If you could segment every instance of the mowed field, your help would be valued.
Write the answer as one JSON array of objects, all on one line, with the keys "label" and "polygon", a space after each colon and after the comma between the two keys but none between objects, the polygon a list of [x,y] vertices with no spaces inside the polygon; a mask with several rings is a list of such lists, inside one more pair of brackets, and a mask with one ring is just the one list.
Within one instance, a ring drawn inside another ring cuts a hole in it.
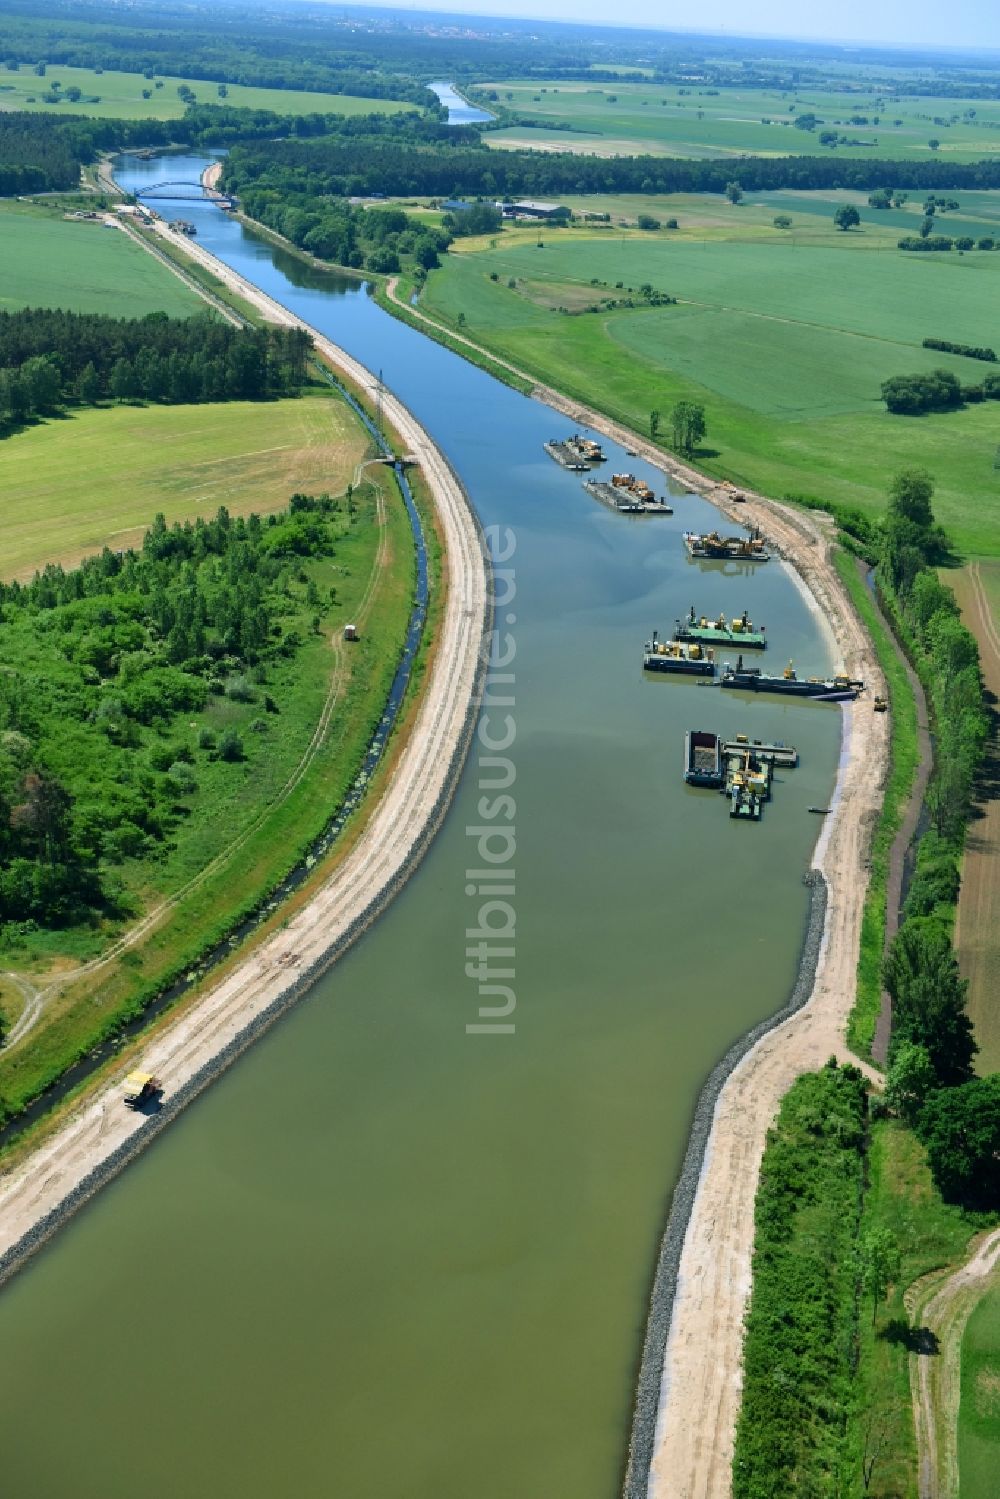
[{"label": "mowed field", "polygon": [[[887,413],[880,399],[880,383],[889,376],[946,366],[967,383],[979,382],[990,365],[921,348],[925,336],[1000,347],[1000,253],[913,255],[897,251],[883,229],[829,237],[830,199],[821,218],[810,195],[820,229],[816,242],[777,230],[745,237],[739,210],[734,210],[732,239],[712,231],[595,234],[549,231],[538,249],[535,232],[500,236],[493,247],[449,257],[422,293],[422,307],[453,327],[464,314],[464,332],[538,377],[643,431],[654,408],[665,415],[679,398],[704,403],[709,435],[699,461],[710,471],[769,493],[832,501],[880,513],[892,474],[905,465],[924,464],[937,480],[936,511],[963,551],[973,556],[1000,556],[1000,471],[993,466],[1000,437],[1000,406],[991,402],[910,419]],[[607,297],[621,299],[646,284],[679,299],[676,306],[586,311]],[[979,213],[968,194],[962,210]]]},{"label": "mowed field", "polygon": [[963,1337],[961,1361],[961,1391],[959,1417],[959,1466],[961,1499],[996,1499],[1000,1469],[1000,1312],[1000,1288],[999,1284],[981,1300],[971,1315]]},{"label": "mowed field", "polygon": [[[216,81],[181,78],[158,74],[151,80],[139,73],[93,70],[52,64],[41,78],[26,64],[16,72],[0,71],[0,109],[58,112],[108,118],[152,118],[164,121],[182,117],[186,106],[177,89],[186,85],[200,104],[223,102],[237,107],[262,108],[285,114],[319,113],[347,115],[397,112],[415,107],[406,103],[317,92],[250,87],[234,84],[225,85],[226,95],[220,96]],[[64,98],[67,90],[79,87],[82,97],[75,101]],[[45,99],[55,91],[63,96],[59,102]]]},{"label": "mowed field", "polygon": [[25,306],[60,307],[67,310],[123,316],[142,316],[155,310],[179,318],[203,310],[205,304],[176,276],[119,229],[108,229],[99,221],[72,221],[57,212],[7,203],[0,206],[0,310],[12,311]]},{"label": "mowed field", "polygon": [[3,496],[3,578],[26,577],[48,562],[70,563],[107,544],[117,551],[137,544],[158,511],[170,522],[210,515],[224,504],[233,514],[270,513],[286,506],[292,492],[341,494],[366,450],[366,437],[343,403],[322,391],[304,397],[267,403],[89,409],[37,425],[0,443],[0,492]]},{"label": "mowed field", "polygon": [[[820,131],[831,130],[848,139],[834,148],[838,154],[912,160],[944,155],[960,161],[976,160],[1000,150],[1000,101],[873,93],[843,93],[806,87],[781,91],[704,86],[661,86],[643,82],[603,83],[515,81],[481,84],[479,88],[495,92],[499,103],[530,124],[487,133],[486,139],[493,148],[523,147],[607,155],[648,153],[696,158],[753,155],[821,154],[831,149],[818,143]],[[812,114],[819,122],[813,130],[795,127],[796,118]],[[868,122],[852,125],[851,116]]]}]

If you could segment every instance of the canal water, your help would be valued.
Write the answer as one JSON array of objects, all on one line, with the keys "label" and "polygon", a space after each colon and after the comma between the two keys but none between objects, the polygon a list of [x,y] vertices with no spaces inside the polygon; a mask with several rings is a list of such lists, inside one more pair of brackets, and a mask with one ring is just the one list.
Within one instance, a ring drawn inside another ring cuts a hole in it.
[{"label": "canal water", "polygon": [[447,124],[452,125],[462,125],[484,123],[494,118],[491,114],[468,103],[450,83],[441,81],[427,85],[437,96],[440,103],[448,108]]},{"label": "canal water", "polygon": [[[64,1231],[0,1296],[0,1413],[5,1491],[35,1499],[211,1494],[256,1499],[294,1493],[367,1499],[612,1499],[617,1490],[657,1243],[699,1085],[730,1042],[789,996],[808,906],[802,880],[819,826],[807,807],[829,801],[839,749],[840,711],[830,705],[760,700],[641,673],[642,641],[687,610],[749,612],[769,629],[768,665],[815,673],[832,667],[823,631],[781,563],[726,571],[687,560],[680,533],[717,520],[706,501],[677,493],[673,518],[612,515],[541,452],[567,423],[382,312],[360,283],[310,270],[211,207],[182,203],[203,244],[378,371],[428,428],[456,466],[484,523],[511,529],[516,595],[503,610],[517,652],[512,662],[516,817],[516,1008],[512,1035],[469,1035],[480,1002],[466,966],[481,903],[465,872],[483,864],[470,829],[484,824],[476,756],[470,761],[450,815],[420,870],[380,922],[305,1000]],[[730,822],[723,798],[682,784],[683,731],[692,726],[787,739],[801,748],[801,769],[782,772],[760,825]],[[131,163],[120,179],[132,190],[161,178],[197,178],[205,160]],[[635,469],[663,491],[663,478],[610,444],[608,469]]]}]

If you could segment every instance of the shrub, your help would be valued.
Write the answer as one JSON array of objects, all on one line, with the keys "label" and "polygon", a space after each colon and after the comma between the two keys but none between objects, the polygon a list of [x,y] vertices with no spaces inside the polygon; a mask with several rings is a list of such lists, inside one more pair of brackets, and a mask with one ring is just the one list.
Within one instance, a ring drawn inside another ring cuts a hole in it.
[{"label": "shrub", "polygon": [[240,736],[231,729],[224,732],[219,742],[218,751],[219,757],[223,760],[229,762],[241,761],[244,757],[244,747]]}]

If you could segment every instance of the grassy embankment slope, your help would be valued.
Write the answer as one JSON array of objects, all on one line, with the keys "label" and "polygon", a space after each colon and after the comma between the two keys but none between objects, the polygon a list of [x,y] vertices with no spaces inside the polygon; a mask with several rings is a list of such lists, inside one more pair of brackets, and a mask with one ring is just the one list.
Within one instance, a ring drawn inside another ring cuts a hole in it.
[{"label": "grassy embankment slope", "polygon": [[[237,107],[268,109],[281,114],[387,114],[413,108],[411,104],[319,92],[253,87],[229,83],[221,97],[216,81],[173,77],[159,74],[151,81],[142,74],[108,70],[101,73],[88,69],[51,64],[43,77],[38,77],[29,66],[22,65],[18,72],[0,72],[0,109],[77,114],[99,118],[172,120],[183,116],[187,102],[178,95],[178,87],[188,87],[199,104],[224,103]],[[57,80],[60,85],[61,103],[46,100]],[[83,97],[73,102],[65,97],[67,89],[80,88]],[[142,97],[148,89],[150,98]]]},{"label": "grassy embankment slope", "polygon": [[[967,100],[907,94],[888,103],[876,93],[836,93],[811,85],[788,91],[720,87],[656,85],[645,82],[605,82],[516,80],[483,84],[474,92],[495,91],[499,105],[534,124],[515,126],[487,134],[490,145],[498,148],[519,146],[605,155],[646,153],[690,157],[827,153],[817,138],[822,129],[835,129],[849,139],[836,147],[836,155],[921,160],[944,156],[959,161],[976,160],[996,152],[1000,141],[1000,101],[976,99],[974,118],[966,116]],[[814,131],[795,127],[795,119],[811,113],[823,122]],[[866,117],[869,124],[850,124],[853,115]],[[929,145],[930,140],[940,141],[936,150]]]},{"label": "grassy embankment slope", "polygon": [[0,310],[11,311],[28,306],[61,307],[68,310],[117,316],[140,316],[160,310],[174,317],[188,316],[204,309],[204,303],[188,288],[122,231],[105,228],[100,221],[75,221],[64,218],[62,209],[7,201],[0,204],[0,263],[4,267],[0,288]]},{"label": "grassy embankment slope", "polygon": [[[936,512],[961,549],[975,556],[1000,554],[1000,532],[981,502],[983,494],[996,490],[996,408],[992,402],[914,419],[889,416],[878,395],[885,377],[942,366],[957,370],[966,384],[981,379],[987,365],[921,349],[925,335],[978,343],[1000,343],[996,293],[1000,288],[1000,254],[909,255],[894,248],[895,235],[870,214],[862,232],[833,237],[830,201],[825,215],[795,220],[800,234],[793,245],[774,227],[743,239],[744,209],[730,210],[731,239],[696,228],[681,234],[543,232],[543,250],[521,230],[473,253],[454,254],[429,278],[421,306],[453,329],[462,315],[466,334],[545,381],[643,431],[653,407],[665,414],[681,398],[705,404],[709,439],[697,460],[706,470],[779,496],[788,494],[881,512],[888,483],[898,468],[919,462],[937,476]],[[678,298],[679,306],[583,311],[606,298],[621,299],[644,284]],[[982,207],[996,211],[997,196],[990,193]]]}]

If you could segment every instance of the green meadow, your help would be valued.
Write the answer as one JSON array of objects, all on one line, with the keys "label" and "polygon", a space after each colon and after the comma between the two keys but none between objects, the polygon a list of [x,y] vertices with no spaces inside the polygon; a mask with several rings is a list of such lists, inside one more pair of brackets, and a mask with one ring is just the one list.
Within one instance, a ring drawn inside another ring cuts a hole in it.
[{"label": "green meadow", "polygon": [[[649,153],[696,158],[753,155],[821,154],[831,148],[819,144],[820,131],[834,130],[848,141],[835,147],[837,154],[916,160],[942,156],[969,162],[1000,150],[1000,101],[945,98],[882,91],[842,93],[817,87],[777,90],[656,85],[645,82],[589,83],[518,80],[479,85],[477,99],[495,91],[499,104],[532,125],[519,125],[486,135],[490,144],[499,147],[524,146],[611,155]],[[815,129],[796,128],[797,117],[816,116]],[[852,117],[868,123],[851,123]]]},{"label": "green meadow", "polygon": [[[936,512],[962,549],[974,555],[1000,555],[1000,532],[984,501],[1000,494],[1000,472],[994,467],[1000,435],[1000,409],[994,401],[919,417],[890,416],[880,400],[880,383],[890,375],[943,367],[955,370],[965,384],[977,383],[991,365],[922,349],[924,336],[1000,347],[1000,253],[917,255],[899,252],[880,227],[828,236],[833,201],[828,198],[815,241],[775,229],[744,237],[742,210],[733,210],[734,239],[723,238],[721,228],[676,234],[550,232],[500,236],[490,248],[453,256],[428,281],[421,304],[427,312],[470,336],[540,379],[644,431],[654,408],[665,415],[680,398],[703,402],[709,437],[698,460],[709,471],[768,492],[880,511],[891,476],[903,465],[924,464],[937,479]],[[677,306],[649,307],[638,293],[643,284],[678,298]],[[601,309],[602,299],[627,299],[631,291],[634,308]],[[972,212],[994,212],[997,195],[981,195],[990,201]]]},{"label": "green meadow", "polygon": [[203,304],[178,277],[119,229],[108,229],[99,221],[75,221],[64,218],[62,211],[7,202],[0,205],[0,262],[4,274],[0,280],[0,310],[10,311],[27,306],[54,306],[78,312],[139,316],[156,310],[174,316],[187,316],[203,309]]},{"label": "green meadow", "polygon": [[117,405],[105,409],[87,408],[37,423],[0,443],[0,491],[4,498],[4,545],[0,577],[27,577],[50,561],[68,565],[105,545],[118,549],[138,545],[158,511],[172,524],[212,516],[222,504],[234,515],[266,514],[286,506],[291,493],[343,492],[365,452],[366,438],[345,403],[330,398],[323,387],[294,400],[165,406]]},{"label": "green meadow", "polygon": [[962,1341],[959,1423],[959,1468],[962,1499],[992,1499],[997,1491],[997,1475],[1000,1470],[1000,1308],[1000,1286],[996,1286],[980,1300],[970,1317]]},{"label": "green meadow", "polygon": [[[315,92],[252,87],[234,84],[222,85],[226,92],[221,96],[217,82],[158,75],[149,80],[141,73],[95,70],[51,64],[41,78],[26,64],[16,72],[0,70],[0,109],[56,112],[106,118],[171,120],[183,116],[186,106],[177,89],[189,88],[200,105],[223,102],[238,107],[267,109],[284,114],[325,113],[347,115],[394,113],[414,107],[405,103]],[[65,97],[69,89],[80,89],[81,97],[75,101]],[[55,101],[50,96],[55,93],[61,97]]]}]

